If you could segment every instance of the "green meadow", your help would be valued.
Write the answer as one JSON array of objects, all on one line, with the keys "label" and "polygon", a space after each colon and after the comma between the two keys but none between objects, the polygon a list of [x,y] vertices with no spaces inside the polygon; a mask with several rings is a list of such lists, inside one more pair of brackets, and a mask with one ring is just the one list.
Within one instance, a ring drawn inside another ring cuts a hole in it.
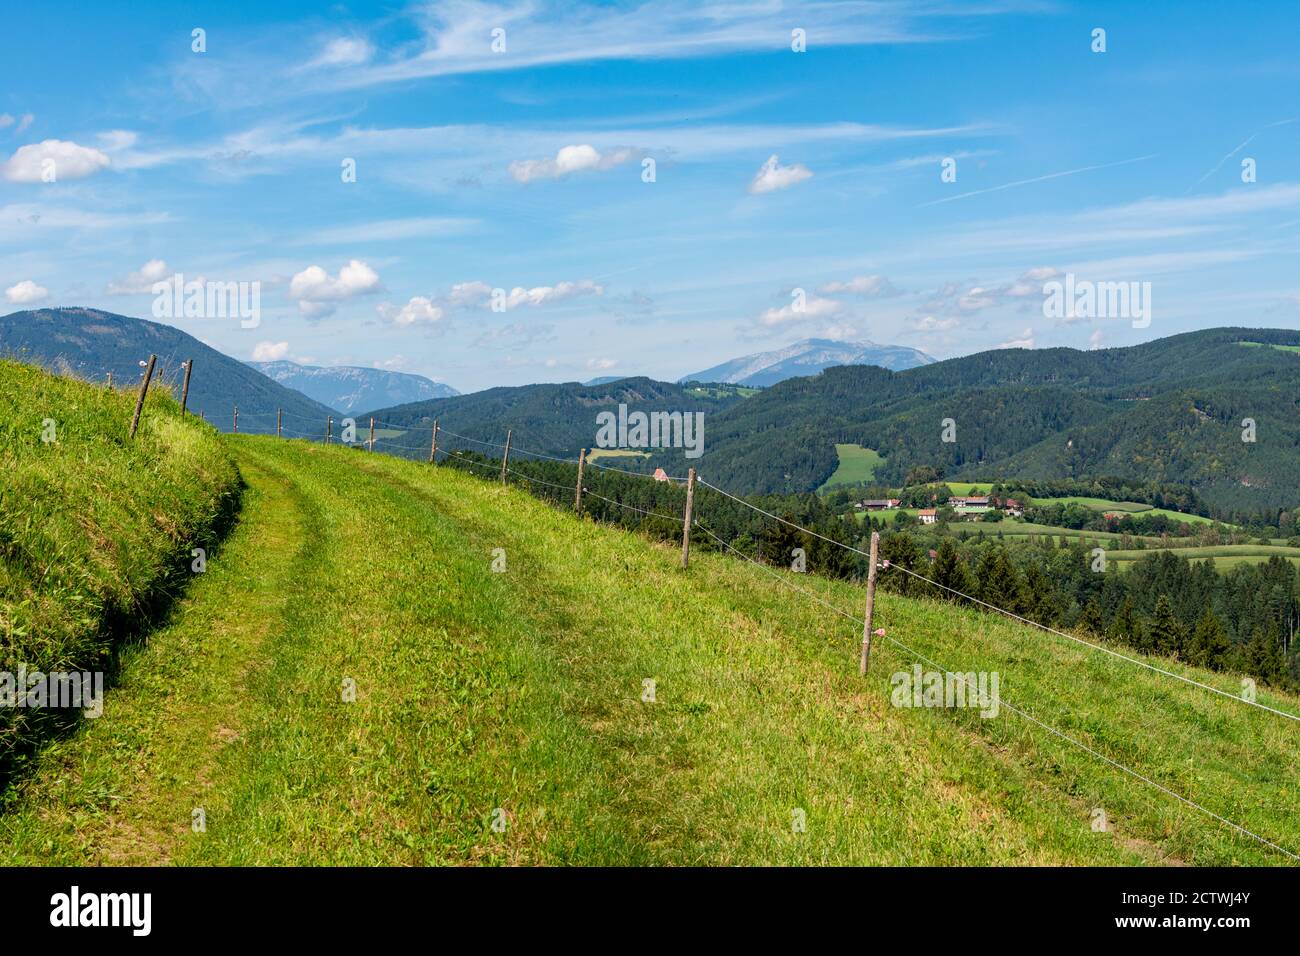
[{"label": "green meadow", "polygon": [[[0,373],[46,397],[17,427],[21,438],[42,414],[71,419],[77,407],[102,408],[64,448],[24,445],[25,474],[56,474],[59,456],[123,464],[100,488],[110,520],[78,521],[89,499],[41,497],[39,519],[10,518],[4,537],[3,635],[14,661],[42,654],[41,631],[15,625],[30,603],[92,635],[70,595],[102,593],[128,573],[141,591],[173,579],[173,563],[213,526],[193,517],[212,514],[238,468],[242,507],[201,574],[189,574],[141,636],[113,649],[120,661],[101,716],[41,742],[8,789],[0,816],[0,861],[10,864],[705,865],[1004,865],[1285,864],[1290,858],[1118,769],[1108,759],[1291,851],[1300,850],[1300,744],[1291,721],[1014,622],[937,601],[879,594],[876,623],[884,629],[866,678],[857,674],[863,588],[699,551],[684,570],[676,547],[577,517],[512,487],[426,463],[269,436],[220,436],[157,399],[147,439],[130,444],[117,432],[121,409],[83,385],[51,383],[5,366]],[[900,706],[893,688],[914,666],[1000,674],[999,709]],[[79,593],[24,569],[130,558],[128,544],[162,532],[153,563],[98,569]],[[12,466],[4,474],[6,515],[29,514],[36,481],[17,486]],[[1240,678],[1161,660],[1158,665],[1235,694]],[[1300,700],[1260,690],[1260,702],[1300,714]],[[61,536],[44,538],[22,528],[54,523]],[[151,488],[155,473],[179,490],[171,497]],[[1109,826],[1092,829],[1099,808]]]}]

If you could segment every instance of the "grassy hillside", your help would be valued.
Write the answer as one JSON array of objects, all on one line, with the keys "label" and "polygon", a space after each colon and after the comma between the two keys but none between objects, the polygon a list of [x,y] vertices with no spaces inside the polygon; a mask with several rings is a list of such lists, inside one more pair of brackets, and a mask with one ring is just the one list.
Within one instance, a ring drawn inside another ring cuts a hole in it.
[{"label": "grassy hillside", "polygon": [[[164,394],[150,392],[136,439],[127,438],[135,397],[47,373],[33,367],[0,360],[0,671],[104,670],[119,639],[190,579],[191,548],[214,546],[214,530],[236,502],[238,476],[218,434],[191,417],[182,420],[177,404]],[[51,712],[0,707],[0,783],[32,743],[55,723]]]},{"label": "grassy hillside", "polygon": [[[1279,864],[1287,860],[1010,711],[983,720],[972,710],[891,707],[891,677],[924,656],[953,669],[999,671],[1002,698],[1108,757],[1293,850],[1300,847],[1300,759],[1294,723],[1013,623],[944,604],[881,594],[878,622],[912,652],[881,641],[867,679],[856,674],[862,588],[801,575],[796,583],[847,616],[781,586],[770,569],[703,552],[683,572],[676,548],[575,518],[518,490],[443,468],[335,447],[243,436],[228,441],[250,486],[242,519],[209,572],[186,594],[174,619],[131,657],[104,717],[46,751],[0,828],[0,860],[7,863],[664,864]],[[1167,665],[1234,693],[1236,678]],[[1261,692],[1260,701],[1296,711],[1300,702]],[[1110,829],[1093,832],[1094,809],[1104,809]],[[206,831],[190,826],[195,807],[205,811]]]},{"label": "grassy hillside", "polygon": [[152,353],[158,356],[156,380],[160,388],[169,388],[179,398],[183,371],[180,364],[192,358],[195,362],[187,408],[224,431],[232,430],[234,405],[240,408],[240,431],[258,433],[275,433],[277,408],[283,408],[285,431],[295,434],[323,432],[326,416],[339,413],[275,381],[255,369],[212,348],[177,327],[86,308],[57,308],[17,312],[0,317],[0,357],[35,363],[61,374],[71,374],[91,382],[103,382],[110,372],[117,387],[138,385],[142,370],[138,364]]},{"label": "grassy hillside", "polygon": [[852,444],[836,444],[835,448],[838,461],[837,469],[819,490],[823,490],[846,484],[865,484],[872,481],[875,471],[882,465],[884,460],[875,450]]}]

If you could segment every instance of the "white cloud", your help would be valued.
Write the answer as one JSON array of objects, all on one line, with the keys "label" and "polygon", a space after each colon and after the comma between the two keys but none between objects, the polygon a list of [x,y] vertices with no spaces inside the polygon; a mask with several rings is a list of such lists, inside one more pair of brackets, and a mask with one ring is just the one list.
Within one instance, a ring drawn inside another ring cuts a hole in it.
[{"label": "white cloud", "polygon": [[52,169],[57,180],[79,179],[90,175],[111,164],[106,154],[94,148],[81,146],[73,142],[50,139],[37,144],[31,144],[20,147],[1,168],[5,179],[14,182],[38,183],[43,181],[46,168]]},{"label": "white cloud", "polygon": [[1032,328],[1026,328],[1021,334],[1021,338],[1014,338],[1001,343],[994,347],[999,349],[1010,348],[1017,348],[1032,349],[1036,346]]},{"label": "white cloud", "polygon": [[946,331],[950,331],[958,327],[959,323],[957,319],[953,318],[939,319],[932,315],[927,315],[916,320],[913,324],[917,330],[927,332]]},{"label": "white cloud", "polygon": [[131,148],[136,142],[138,138],[136,133],[124,130],[110,130],[98,134],[98,138],[104,149],[113,152]]},{"label": "white cloud", "polygon": [[586,368],[589,370],[608,370],[614,367],[618,364],[617,360],[603,357],[601,358],[594,358],[586,360]]},{"label": "white cloud", "polygon": [[1023,309],[1027,307],[1029,298],[1043,295],[1043,282],[1063,275],[1056,267],[1044,266],[1028,270],[1012,281],[989,287],[970,284],[969,280],[946,283],[933,293],[924,305],[925,309],[951,315],[975,313],[989,308],[1013,306]]},{"label": "white cloud", "polygon": [[857,337],[858,333],[857,329],[846,324],[834,324],[825,328],[822,333],[823,337],[838,341],[851,341]]},{"label": "white cloud", "polygon": [[838,301],[814,296],[805,301],[802,309],[796,309],[794,303],[777,308],[768,309],[760,315],[759,322],[764,326],[772,327],[794,322],[798,322],[831,317],[842,311],[843,305]]},{"label": "white cloud", "polygon": [[11,303],[18,304],[28,304],[37,302],[44,299],[48,296],[48,290],[38,285],[31,280],[23,280],[5,290],[6,299]]},{"label": "white cloud", "polygon": [[160,259],[148,260],[139,270],[131,273],[123,279],[110,281],[105,288],[105,293],[115,295],[144,294],[152,293],[153,283],[166,280],[170,275],[170,271],[165,261]]},{"label": "white cloud", "polygon": [[811,177],[813,173],[805,166],[798,164],[783,167],[779,165],[778,155],[773,154],[760,168],[748,188],[750,194],[760,194],[785,189]]},{"label": "white cloud", "polygon": [[1099,349],[1102,347],[1103,333],[1101,329],[1096,329],[1089,338],[1089,348],[1093,350]]},{"label": "white cloud", "polygon": [[997,291],[976,285],[957,297],[957,308],[963,312],[976,311],[993,306],[998,302]]},{"label": "white cloud", "polygon": [[1057,268],[1049,266],[1044,266],[1031,269],[1024,273],[1012,283],[1004,288],[1005,294],[1012,297],[1020,297],[1043,294],[1042,286],[1046,282],[1060,277],[1064,274]]},{"label": "white cloud", "polygon": [[16,135],[21,134],[31,125],[34,120],[34,115],[30,113],[24,114],[20,120],[16,120],[14,116],[8,113],[0,114],[0,129],[5,129],[17,123],[14,133]]},{"label": "white cloud", "polygon": [[542,286],[529,289],[518,287],[511,290],[505,301],[507,310],[526,304],[534,307],[587,295],[602,295],[604,290],[602,286],[590,279],[575,281],[562,281],[553,286]]},{"label": "white cloud", "polygon": [[446,297],[446,302],[453,307],[474,307],[483,305],[489,300],[493,289],[487,283],[477,280],[472,281],[453,285],[450,292]]},{"label": "white cloud", "polygon": [[825,295],[846,294],[856,295],[864,297],[885,297],[899,294],[899,292],[886,277],[877,275],[855,277],[844,282],[838,281],[833,281],[820,286],[817,291]]},{"label": "white cloud", "polygon": [[537,307],[588,295],[602,296],[605,288],[591,278],[572,281],[561,281],[552,286],[539,286],[528,288],[517,286],[509,290],[497,289],[480,280],[476,280],[455,284],[441,301],[449,308],[483,308],[493,305],[493,292],[499,292],[501,302],[507,311],[526,305]]},{"label": "white cloud", "polygon": [[445,316],[443,308],[434,304],[428,297],[412,297],[408,302],[396,310],[391,306],[380,306],[380,315],[397,326],[406,327],[419,324],[437,325]]},{"label": "white cloud", "polygon": [[328,42],[319,54],[305,65],[309,68],[335,66],[353,66],[367,63],[374,54],[374,47],[367,39],[359,37],[338,37]]},{"label": "white cloud", "polygon": [[252,351],[252,360],[259,362],[269,362],[284,359],[288,354],[290,344],[286,341],[276,342],[264,341],[256,344]]},{"label": "white cloud", "polygon": [[[407,81],[416,78],[482,71],[503,71],[574,62],[716,56],[727,52],[749,50],[769,52],[789,42],[792,11],[789,3],[728,3],[704,5],[678,0],[619,4],[493,3],[460,0],[454,3],[410,5],[415,38],[398,49],[393,56],[367,66],[330,75],[325,88],[358,87]],[[925,4],[914,13],[893,4],[851,4],[813,3],[797,5],[796,19],[819,47],[830,46],[946,42],[962,33],[942,22],[948,18],[1004,14],[1019,7],[1015,4]],[[493,27],[504,27],[510,34],[507,55],[492,53],[489,37]]]},{"label": "white cloud", "polygon": [[553,159],[519,160],[510,163],[509,170],[513,178],[520,183],[526,183],[541,179],[558,179],[577,172],[609,169],[639,157],[642,151],[627,147],[621,147],[602,154],[589,144],[563,146]]},{"label": "white cloud", "polygon": [[333,313],[336,303],[359,295],[375,293],[380,289],[379,275],[364,262],[354,259],[340,269],[337,276],[330,276],[325,269],[317,265],[313,265],[295,274],[290,281],[289,296],[298,300],[299,310],[302,315],[309,318],[316,318]]}]

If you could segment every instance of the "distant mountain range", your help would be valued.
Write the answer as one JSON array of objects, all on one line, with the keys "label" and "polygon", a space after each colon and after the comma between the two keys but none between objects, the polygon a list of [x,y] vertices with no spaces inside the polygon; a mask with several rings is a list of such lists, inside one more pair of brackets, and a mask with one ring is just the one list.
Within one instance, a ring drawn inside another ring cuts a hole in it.
[{"label": "distant mountain range", "polygon": [[[1182,334],[1129,347],[1086,351],[1062,348],[992,350],[897,372],[866,366],[836,367],[816,376],[783,381],[708,419],[702,467],[714,482],[744,493],[806,491],[818,488],[837,468],[836,443],[853,443],[875,450],[886,459],[874,472],[880,483],[898,486],[914,467],[931,466],[949,478],[971,480],[1019,477],[1033,479],[1109,477],[1190,487],[1221,513],[1300,508],[1300,331],[1272,329],[1218,328]],[[945,421],[951,419],[953,441],[944,441]]]},{"label": "distant mountain range", "polygon": [[282,360],[269,362],[247,362],[250,366],[277,382],[323,404],[347,413],[400,404],[459,395],[457,390],[416,374],[353,366],[317,367]]},{"label": "distant mountain range", "polygon": [[[437,416],[443,429],[498,443],[512,427],[516,446],[569,458],[594,443],[596,414],[625,402],[634,411],[705,411],[703,458],[685,461],[682,449],[655,450],[648,459],[623,459],[619,466],[647,471],[659,465],[675,475],[689,465],[736,493],[808,492],[819,488],[837,468],[836,443],[859,444],[884,456],[874,475],[882,485],[900,486],[912,470],[925,465],[954,480],[1111,478],[1191,488],[1223,518],[1300,507],[1300,476],[1293,465],[1300,455],[1300,331],[1235,328],[1187,333],[1126,348],[1084,351],[1063,348],[994,350],[897,371],[868,365],[833,366],[815,375],[787,379],[753,393],[743,386],[691,387],[633,377],[598,386],[574,384],[503,388],[383,410],[384,421],[426,427]],[[1255,441],[1242,441],[1247,418],[1253,422]],[[463,447],[494,453],[496,449],[465,443]],[[943,440],[948,418],[953,441]]]},{"label": "distant mountain range", "polygon": [[[687,463],[700,469],[710,480],[737,493],[806,492],[819,488],[837,468],[836,443],[858,444],[883,456],[874,480],[896,487],[916,468],[928,467],[953,480],[1117,478],[1133,482],[1188,487],[1227,521],[1300,506],[1300,331],[1220,327],[1121,348],[1087,351],[1060,348],[993,350],[939,362],[916,352],[923,364],[897,371],[871,365],[835,366],[754,389],[747,386],[795,368],[814,369],[833,349],[847,348],[860,359],[866,347],[809,340],[772,362],[772,353],[698,373],[687,386],[633,376],[599,384],[538,384],[386,405],[372,412],[390,425],[426,428],[437,417],[449,439],[439,447],[496,451],[449,433],[497,443],[513,428],[515,447],[567,458],[596,443],[597,414],[626,405],[629,412],[704,412],[703,457],[686,462],[681,448],[652,451],[650,458],[623,458],[620,467],[676,472]],[[383,397],[387,373],[368,369],[312,369],[284,363],[297,381],[332,382],[331,405],[315,400],[169,326],[82,307],[17,312],[0,318],[0,354],[100,382],[109,371],[120,387],[139,382],[141,360],[156,352],[161,385],[178,388],[184,359],[195,359],[189,406],[226,431],[238,403],[241,431],[274,432],[276,409],[284,409],[286,434],[316,437],[330,414],[337,419]],[[396,435],[392,449],[422,455],[426,438],[410,444]],[[415,376],[397,375],[397,386],[426,389],[435,384]]]},{"label": "distant mountain range", "polygon": [[253,368],[206,345],[188,333],[167,325],[86,308],[56,308],[17,312],[0,317],[0,355],[35,364],[92,381],[103,381],[111,371],[115,386],[124,387],[139,383],[142,372],[140,362],[153,353],[158,356],[154,382],[173,388],[178,396],[183,372],[181,362],[195,360],[187,407],[226,432],[232,428],[234,406],[240,406],[240,432],[274,433],[277,409],[283,409],[285,433],[311,435],[324,431],[326,416],[340,417],[338,411],[274,381]]},{"label": "distant mountain range", "polygon": [[679,382],[718,382],[751,386],[769,386],[790,378],[814,375],[828,367],[847,365],[874,365],[896,371],[934,363],[934,358],[918,350],[903,346],[879,345],[869,342],[853,343],[822,339],[806,339],[781,349],[744,356],[681,378]]}]

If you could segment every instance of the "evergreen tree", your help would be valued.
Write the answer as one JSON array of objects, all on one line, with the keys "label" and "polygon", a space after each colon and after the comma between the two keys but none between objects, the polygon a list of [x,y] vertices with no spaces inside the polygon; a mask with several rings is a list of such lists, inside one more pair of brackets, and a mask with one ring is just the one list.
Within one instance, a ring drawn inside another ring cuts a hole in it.
[{"label": "evergreen tree", "polygon": [[1039,623],[1050,626],[1057,620],[1058,614],[1055,591],[1050,578],[1046,575],[1038,563],[1031,563],[1026,569],[1023,579],[1024,602],[1028,610],[1028,616]]},{"label": "evergreen tree", "polygon": [[1138,646],[1141,640],[1142,628],[1134,610],[1132,600],[1126,594],[1111,623],[1108,635],[1115,642]]},{"label": "evergreen tree", "polygon": [[1157,601],[1154,614],[1149,626],[1144,648],[1166,656],[1177,656],[1182,652],[1185,639],[1185,629],[1174,613],[1170,599],[1166,594],[1161,594]]},{"label": "evergreen tree", "polygon": [[932,566],[932,576],[937,583],[953,590],[942,592],[948,600],[960,601],[965,600],[952,592],[960,592],[964,594],[970,594],[972,590],[970,575],[955,546],[951,539],[945,537],[938,547],[935,560]]},{"label": "evergreen tree", "polygon": [[1210,607],[1207,607],[1199,621],[1189,641],[1187,649],[1187,660],[1193,665],[1218,670],[1223,668],[1230,648],[1230,643],[1222,626]]},{"label": "evergreen tree", "polygon": [[1246,672],[1271,684],[1277,684],[1281,682],[1286,672],[1286,663],[1281,652],[1280,642],[1275,635],[1261,627],[1255,629],[1251,638],[1241,649],[1241,662]]},{"label": "evergreen tree", "polygon": [[977,573],[977,598],[998,608],[1020,614],[1025,610],[1022,591],[1023,585],[1019,574],[1009,559],[1004,548],[1000,545],[986,549]]},{"label": "evergreen tree", "polygon": [[1100,605],[1096,598],[1091,598],[1086,603],[1078,626],[1087,633],[1093,635],[1103,635],[1105,628]]},{"label": "evergreen tree", "polygon": [[[880,549],[880,559],[889,561],[894,568],[915,569],[920,559],[920,551],[914,539],[908,533],[896,533],[882,537]],[[898,570],[877,572],[883,586],[898,593],[910,595],[916,595],[934,590],[929,585]]]}]

